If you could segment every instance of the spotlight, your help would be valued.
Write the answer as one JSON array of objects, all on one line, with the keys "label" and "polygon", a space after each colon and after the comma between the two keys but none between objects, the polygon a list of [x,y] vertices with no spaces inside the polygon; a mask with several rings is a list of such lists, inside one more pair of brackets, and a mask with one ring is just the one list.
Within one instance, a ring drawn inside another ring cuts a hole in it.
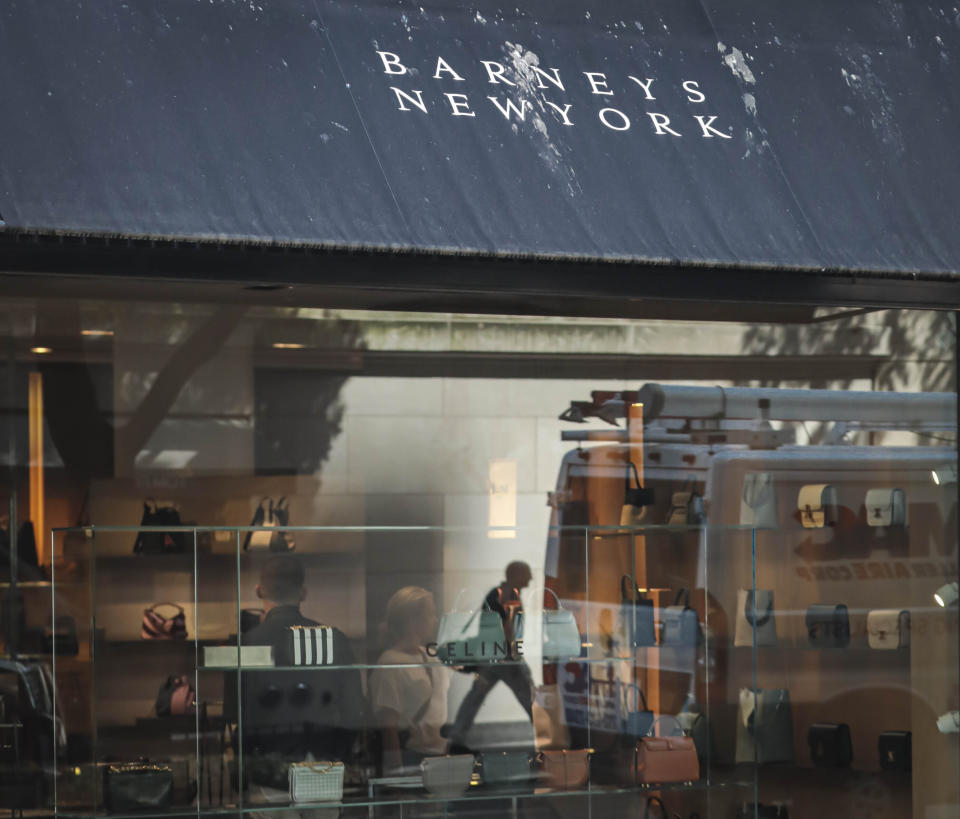
[{"label": "spotlight", "polygon": [[960,588],[957,581],[953,581],[942,586],[934,593],[934,599],[938,605],[945,608],[955,604],[960,598]]},{"label": "spotlight", "polygon": [[276,342],[272,345],[274,349],[299,350],[305,348],[305,345],[300,343],[286,342]]},{"label": "spotlight", "polygon": [[48,347],[42,346],[31,347],[31,352],[38,355],[42,355],[51,353],[52,349]]}]

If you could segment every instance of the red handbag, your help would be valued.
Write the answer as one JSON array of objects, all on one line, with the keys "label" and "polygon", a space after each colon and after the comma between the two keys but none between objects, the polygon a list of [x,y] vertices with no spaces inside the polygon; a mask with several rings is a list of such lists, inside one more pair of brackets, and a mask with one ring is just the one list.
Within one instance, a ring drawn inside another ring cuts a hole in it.
[{"label": "red handbag", "polygon": [[[184,607],[171,603],[157,603],[144,611],[141,634],[142,639],[153,640],[168,640],[185,639],[187,635]],[[174,615],[167,617],[159,613],[157,609],[164,606],[171,607],[177,611]]]}]

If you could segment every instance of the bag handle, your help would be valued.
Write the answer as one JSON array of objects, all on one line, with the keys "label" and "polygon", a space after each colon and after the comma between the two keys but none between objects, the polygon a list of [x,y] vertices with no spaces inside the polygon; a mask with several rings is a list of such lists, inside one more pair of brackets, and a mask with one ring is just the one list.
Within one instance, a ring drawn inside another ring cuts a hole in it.
[{"label": "bag handle", "polygon": [[753,627],[761,627],[769,621],[772,615],[773,605],[773,597],[771,593],[767,607],[761,616],[754,617],[754,611],[756,607],[755,593],[752,589],[747,592],[744,608],[744,615],[748,624]]},{"label": "bag handle", "polygon": [[672,720],[675,724],[675,728],[679,733],[674,736],[685,736],[681,725],[678,719],[671,715],[662,715],[659,717],[655,718],[647,732],[646,737],[656,737],[655,731],[657,724],[666,720]]},{"label": "bag handle", "polygon": [[[629,691],[631,689],[636,690],[637,694],[636,704],[637,708],[634,710],[639,710],[639,705],[642,703],[644,711],[649,711],[648,705],[642,690],[638,684],[634,683],[625,686],[625,690]],[[628,707],[629,703],[625,701],[624,704],[625,709]]]},{"label": "bag handle", "polygon": [[152,605],[146,609],[146,612],[150,612],[160,614],[156,611],[159,607],[168,606],[177,609],[178,615],[184,615],[185,613],[184,608],[178,604],[170,602],[159,602]]},{"label": "bag handle", "polygon": [[674,606],[679,605],[683,598],[683,604],[685,608],[690,608],[690,594],[688,588],[683,588],[678,591],[674,601]]},{"label": "bag handle", "polygon": [[550,588],[545,586],[544,588],[545,592],[547,592],[553,597],[557,604],[556,611],[565,611],[559,598],[555,592]]},{"label": "bag handle", "polygon": [[665,806],[661,799],[656,796],[650,796],[647,800],[643,817],[646,819],[653,819],[650,812],[651,806],[655,804],[659,809],[662,815],[663,819],[669,819],[669,815]]}]

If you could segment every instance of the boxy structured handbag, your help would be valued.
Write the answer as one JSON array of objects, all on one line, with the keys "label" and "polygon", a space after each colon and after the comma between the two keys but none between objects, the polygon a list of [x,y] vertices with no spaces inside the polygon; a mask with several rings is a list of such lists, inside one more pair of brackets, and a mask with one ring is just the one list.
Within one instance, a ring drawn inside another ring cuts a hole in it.
[{"label": "boxy structured handbag", "polygon": [[676,731],[681,732],[681,736],[652,736],[658,722],[665,718],[661,717],[654,721],[649,730],[649,735],[641,738],[635,747],[635,770],[636,782],[644,784],[679,782],[691,782],[699,779],[699,763],[695,744],[692,738],[682,734],[680,723],[675,718],[671,718],[676,724]]},{"label": "boxy structured handbag", "polygon": [[756,639],[756,645],[763,646],[775,645],[777,641],[776,624],[774,610],[774,595],[772,590],[742,590],[738,590],[738,605],[735,632],[735,646],[753,646]]},{"label": "boxy structured handbag", "polygon": [[484,784],[491,787],[506,788],[522,787],[530,783],[532,776],[532,759],[530,753],[515,751],[485,752],[480,755],[482,774]]},{"label": "boxy structured handbag", "polygon": [[270,498],[261,499],[250,523],[250,527],[256,527],[255,531],[247,532],[243,547],[245,551],[251,547],[258,548],[267,548],[273,552],[281,552],[292,551],[295,547],[291,534],[277,528],[289,526],[289,511],[288,500],[282,496],[276,503]]},{"label": "boxy structured handbag", "polygon": [[835,488],[829,484],[804,485],[800,490],[798,496],[798,506],[801,524],[805,528],[823,528],[836,525],[837,516],[837,496]]},{"label": "boxy structured handbag", "polygon": [[663,617],[662,646],[693,646],[697,644],[699,635],[699,623],[697,613],[689,604],[690,595],[688,589],[681,589],[676,596],[673,605],[666,608]]},{"label": "boxy structured handbag", "polygon": [[910,612],[906,610],[891,609],[871,610],[867,616],[868,646],[873,649],[884,650],[893,650],[908,646],[910,642]]},{"label": "boxy structured handbag", "polygon": [[433,757],[428,757],[421,762],[421,773],[424,788],[432,795],[445,798],[454,798],[464,793],[469,788],[475,765],[475,758],[471,753]]},{"label": "boxy structured handbag", "polygon": [[314,802],[337,801],[342,800],[345,768],[341,761],[319,761],[291,763],[288,770],[288,782],[290,801],[296,804]]},{"label": "boxy structured handbag", "polygon": [[806,612],[805,621],[810,645],[820,648],[839,648],[846,647],[850,641],[850,627],[848,610],[845,604],[816,604],[808,607]]},{"label": "boxy structured handbag", "polygon": [[[141,633],[142,639],[153,640],[171,640],[186,639],[187,633],[184,608],[176,603],[157,603],[144,611]],[[176,611],[173,615],[167,616],[157,611],[162,607],[167,607]]]},{"label": "boxy structured handbag", "polygon": [[866,523],[872,527],[906,526],[907,521],[907,511],[906,494],[903,489],[895,488],[879,488],[868,490],[865,497]]},{"label": "boxy structured handbag", "polygon": [[158,692],[155,704],[155,712],[158,717],[188,715],[194,714],[196,709],[196,691],[185,676],[171,675],[166,680]]},{"label": "boxy structured handbag", "polygon": [[739,713],[737,723],[736,763],[788,763],[794,760],[793,722],[789,691],[785,689],[757,689],[741,688],[739,696]]},{"label": "boxy structured handbag", "polygon": [[739,523],[745,525],[768,528],[777,526],[778,522],[775,485],[773,475],[765,472],[748,473],[744,476]]},{"label": "boxy structured handbag", "polygon": [[878,752],[880,768],[885,771],[893,771],[908,772],[912,771],[912,733],[907,731],[888,731],[878,734]]},{"label": "boxy structured handbag", "polygon": [[546,786],[557,789],[571,789],[581,787],[588,782],[590,771],[590,758],[592,751],[588,749],[562,750],[545,750],[540,752],[537,757],[540,765],[542,777]]},{"label": "boxy structured handbag", "polygon": [[[139,531],[136,537],[133,550],[134,554],[157,554],[182,553],[187,550],[187,543],[186,532]],[[181,520],[179,512],[175,507],[169,506],[160,507],[154,500],[149,498],[144,501],[141,521],[140,525],[153,527],[172,526],[181,526]]]},{"label": "boxy structured handbag", "polygon": [[684,734],[692,739],[696,748],[698,759],[703,760],[708,758],[712,745],[712,734],[709,720],[706,714],[699,711],[692,710],[681,712],[675,716]]},{"label": "boxy structured handbag", "polygon": [[668,525],[684,525],[691,526],[700,525],[704,519],[703,499],[693,488],[694,482],[691,478],[683,487],[681,491],[673,493],[671,497],[671,502],[666,521]]},{"label": "boxy structured handbag", "polygon": [[632,648],[652,646],[656,644],[655,609],[653,600],[645,597],[640,591],[633,577],[629,575],[622,575],[621,580],[621,604],[620,609],[621,627],[627,645]]},{"label": "boxy structured handbag", "polygon": [[[557,595],[552,589],[546,588],[545,590],[556,600],[557,609],[544,609],[542,613],[542,655],[544,659],[567,659],[581,657],[581,636],[573,612],[563,607]],[[526,615],[521,611],[515,618],[515,639],[522,639]]]},{"label": "boxy structured handbag", "polygon": [[818,767],[848,767],[852,761],[853,755],[852,741],[849,726],[843,723],[838,724],[828,723],[814,723],[808,729],[807,740],[813,764]]},{"label": "boxy structured handbag", "polygon": [[279,649],[279,655],[276,659],[279,666],[306,666],[331,665],[335,664],[334,637],[334,628],[326,626],[305,626],[295,625],[287,628],[284,639]]},{"label": "boxy structured handbag", "polygon": [[446,613],[440,619],[437,641],[437,655],[441,662],[450,665],[473,665],[509,659],[509,652],[501,616],[485,602],[472,612],[456,610],[464,590],[460,591],[454,603],[454,610]]},{"label": "boxy structured handbag", "polygon": [[115,813],[121,813],[165,809],[173,804],[174,775],[172,769],[166,765],[139,762],[135,763],[106,766],[104,773],[104,784],[103,791],[105,804],[108,810]]}]

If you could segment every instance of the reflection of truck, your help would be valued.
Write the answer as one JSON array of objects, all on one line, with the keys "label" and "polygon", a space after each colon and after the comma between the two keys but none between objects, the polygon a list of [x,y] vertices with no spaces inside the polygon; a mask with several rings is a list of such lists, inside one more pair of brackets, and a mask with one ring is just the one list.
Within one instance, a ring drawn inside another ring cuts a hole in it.
[{"label": "reflection of truck", "polygon": [[[689,588],[707,637],[695,657],[683,658],[663,649],[644,650],[616,668],[619,681],[639,681],[654,711],[676,714],[692,695],[710,710],[717,762],[732,762],[739,688],[753,686],[754,663],[758,687],[791,689],[797,762],[807,764],[806,729],[813,721],[849,723],[859,768],[877,769],[876,736],[879,730],[913,730],[914,742],[935,742],[937,714],[958,707],[956,609],[944,613],[932,596],[943,583],[957,579],[957,518],[956,449],[948,445],[956,431],[956,395],[647,386],[634,393],[595,393],[591,402],[574,402],[561,418],[574,422],[598,418],[615,425],[642,403],[642,435],[636,427],[565,431],[563,437],[579,445],[564,456],[550,503],[553,509],[546,559],[547,582],[565,599],[584,602],[582,620],[594,658],[601,658],[615,626],[607,612],[620,601],[620,575],[631,574],[656,598],[660,613],[680,588]],[[754,587],[773,590],[777,643],[756,649],[733,645],[740,590]],[[846,650],[811,650],[804,621],[808,605],[843,602],[849,610],[852,638]],[[913,645],[907,651],[872,651],[866,645],[866,614],[877,608],[908,609],[912,614]],[[637,463],[654,498],[637,516],[624,515],[625,489],[632,483],[630,461]],[[846,441],[854,434],[867,439],[884,429],[917,435],[913,446],[852,445]],[[796,428],[808,423],[824,424],[822,445],[796,445]],[[631,534],[617,525],[631,519],[642,528]],[[595,663],[594,678],[607,672],[605,663]],[[931,769],[913,778],[941,776]]]}]

